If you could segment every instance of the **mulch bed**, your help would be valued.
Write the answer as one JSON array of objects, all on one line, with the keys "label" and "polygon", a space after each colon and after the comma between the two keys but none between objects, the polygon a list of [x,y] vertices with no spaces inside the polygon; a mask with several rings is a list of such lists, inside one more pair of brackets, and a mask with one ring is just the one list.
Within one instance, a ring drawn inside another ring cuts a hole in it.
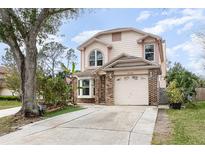
[{"label": "mulch bed", "polygon": [[21,116],[17,116],[11,115],[13,116],[9,116],[1,118],[0,119],[0,126],[3,126],[0,129],[0,136],[2,136],[11,132],[13,132],[17,130],[19,130],[19,128],[23,126],[28,124],[33,123],[35,122],[43,119],[43,117],[39,117],[27,118]]}]

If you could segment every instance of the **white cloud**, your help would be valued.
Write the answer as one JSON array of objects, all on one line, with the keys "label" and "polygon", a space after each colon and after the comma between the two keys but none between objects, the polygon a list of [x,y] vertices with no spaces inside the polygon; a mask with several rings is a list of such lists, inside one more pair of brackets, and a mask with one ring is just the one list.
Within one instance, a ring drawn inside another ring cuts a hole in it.
[{"label": "white cloud", "polygon": [[199,15],[203,14],[203,9],[184,9],[180,12],[184,15],[195,16],[201,16]]},{"label": "white cloud", "polygon": [[136,21],[142,21],[147,19],[151,16],[151,12],[149,11],[142,11],[142,13],[141,11],[139,15],[136,19]]},{"label": "white cloud", "polygon": [[203,10],[201,9],[183,9],[180,13],[180,17],[172,17],[164,19],[163,19],[159,21],[152,27],[148,27],[143,29],[144,31],[156,34],[160,34],[172,29],[177,26],[181,26],[188,23],[192,21],[201,21],[205,19],[205,16],[203,16]]},{"label": "white cloud", "polygon": [[173,9],[163,9],[163,12],[162,10],[161,15],[165,16],[169,16],[175,14],[176,14],[176,12],[180,9],[176,8],[178,9],[171,8]]},{"label": "white cloud", "polygon": [[89,31],[84,31],[80,33],[71,39],[71,41],[73,41],[77,43],[77,44],[81,44],[82,43],[97,33],[103,30],[91,30]]},{"label": "white cloud", "polygon": [[182,28],[177,30],[177,34],[181,34],[181,33],[189,30],[193,28],[192,27],[195,25],[191,22],[190,22],[186,24],[182,27]]},{"label": "white cloud", "polygon": [[[187,62],[185,67],[189,69],[191,71],[195,73],[203,75],[205,72],[203,68],[204,68],[205,60],[204,56],[204,52],[203,48],[200,43],[200,41],[196,35],[194,34],[193,33],[190,37],[190,39],[182,43],[171,48],[168,48],[167,51],[167,55],[168,59],[172,61],[176,61],[177,57],[175,56],[178,55],[178,57],[183,55],[187,56]],[[182,58],[184,59],[186,57],[181,57],[182,60]],[[185,53],[187,54],[182,54],[182,52]]]}]

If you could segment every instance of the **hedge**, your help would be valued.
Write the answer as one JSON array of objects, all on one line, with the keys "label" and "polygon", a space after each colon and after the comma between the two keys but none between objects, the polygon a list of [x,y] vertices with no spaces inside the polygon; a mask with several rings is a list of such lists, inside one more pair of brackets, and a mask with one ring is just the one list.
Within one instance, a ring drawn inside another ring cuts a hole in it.
[{"label": "hedge", "polygon": [[0,96],[0,100],[4,100],[9,101],[11,100],[20,101],[20,98],[17,96]]}]

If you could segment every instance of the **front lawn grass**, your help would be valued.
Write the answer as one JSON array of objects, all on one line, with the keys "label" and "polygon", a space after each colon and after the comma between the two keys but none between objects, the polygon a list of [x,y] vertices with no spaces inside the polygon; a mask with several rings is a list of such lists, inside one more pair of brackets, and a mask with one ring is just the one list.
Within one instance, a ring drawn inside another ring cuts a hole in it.
[{"label": "front lawn grass", "polygon": [[21,127],[27,124],[32,123],[37,121],[46,119],[52,117],[67,113],[72,112],[79,110],[85,109],[79,106],[74,106],[70,105],[55,111],[45,113],[43,117],[33,118],[16,117],[14,115],[0,118],[0,136],[4,135],[17,130]]},{"label": "front lawn grass", "polygon": [[196,107],[192,106],[192,108],[184,108],[180,110],[169,109],[164,112],[158,112],[158,116],[157,121],[155,126],[155,130],[152,141],[152,144],[161,144],[188,145],[192,144],[196,145],[201,144],[199,145],[205,144],[205,101],[200,101],[202,102],[196,102]]},{"label": "front lawn grass", "polygon": [[11,108],[21,106],[21,102],[17,101],[0,101],[0,110]]},{"label": "front lawn grass", "polygon": [[171,121],[171,125],[172,129],[171,130],[171,135],[172,133],[170,140],[168,144],[205,144],[205,101],[201,102],[197,102],[195,108],[189,109],[188,108],[179,110],[168,110],[167,112],[169,117]]},{"label": "front lawn grass", "polygon": [[47,118],[56,116],[70,112],[73,112],[78,110],[82,110],[83,108],[79,106],[74,106],[70,105],[68,106],[63,108],[55,111],[45,113],[44,116],[45,117]]}]

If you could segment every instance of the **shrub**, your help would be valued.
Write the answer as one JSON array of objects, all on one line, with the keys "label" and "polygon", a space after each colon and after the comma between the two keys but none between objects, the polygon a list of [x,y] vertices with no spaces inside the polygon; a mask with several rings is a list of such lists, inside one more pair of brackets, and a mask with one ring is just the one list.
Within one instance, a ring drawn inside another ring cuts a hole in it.
[{"label": "shrub", "polygon": [[20,101],[20,98],[17,96],[0,96],[0,100],[10,101],[11,100]]},{"label": "shrub", "polygon": [[45,104],[50,105],[59,105],[63,106],[68,104],[69,97],[70,91],[71,90],[70,86],[68,86],[63,78],[57,76],[57,77],[52,78],[50,77],[42,77],[40,83],[40,89],[38,90],[40,97],[41,95],[43,99]]},{"label": "shrub", "polygon": [[166,78],[167,80],[168,86],[171,82],[175,81],[176,84],[175,84],[177,88],[179,88],[183,95],[183,103],[189,103],[189,98],[190,96],[194,96],[196,93],[195,89],[199,84],[199,77],[194,74],[195,73],[190,72],[183,67],[180,63],[175,63],[173,67],[172,67],[168,70]]},{"label": "shrub", "polygon": [[62,107],[68,105],[69,101],[71,103],[73,103],[72,82],[68,84],[65,77],[74,73],[75,71],[75,65],[73,62],[72,69],[72,70],[69,69],[65,67],[66,66],[62,64],[61,63],[63,72],[60,72],[54,76],[47,74],[41,69],[38,69],[37,72],[37,93],[38,101],[41,102],[46,105],[49,106],[53,107],[58,106]]},{"label": "shrub", "polygon": [[166,91],[168,98],[169,102],[172,103],[182,103],[183,101],[183,95],[180,89],[176,87],[176,81],[172,81],[167,88]]}]

